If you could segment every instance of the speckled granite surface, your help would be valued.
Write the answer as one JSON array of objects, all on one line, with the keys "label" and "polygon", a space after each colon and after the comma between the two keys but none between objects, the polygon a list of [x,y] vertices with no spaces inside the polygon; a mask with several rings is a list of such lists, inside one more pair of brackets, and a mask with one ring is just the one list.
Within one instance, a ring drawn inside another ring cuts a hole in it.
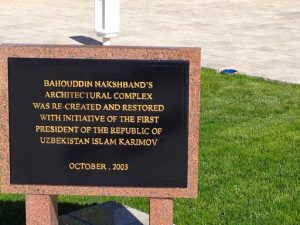
[{"label": "speckled granite surface", "polygon": [[[0,108],[1,112],[0,121],[1,131],[0,135],[1,157],[1,191],[4,193],[17,193],[43,195],[95,195],[118,196],[140,196],[160,198],[196,198],[198,193],[198,154],[199,138],[200,80],[199,72],[200,68],[201,52],[199,48],[160,48],[138,47],[127,47],[75,46],[36,45],[2,45],[0,48],[0,83],[1,87],[0,92]],[[83,58],[106,59],[119,59],[170,60],[186,60],[190,62],[189,75],[189,99],[188,152],[188,177],[187,188],[151,188],[129,187],[106,187],[84,186],[42,185],[18,185],[10,183],[10,165],[9,132],[8,91],[8,66],[7,61],[8,57],[47,58]]]}]

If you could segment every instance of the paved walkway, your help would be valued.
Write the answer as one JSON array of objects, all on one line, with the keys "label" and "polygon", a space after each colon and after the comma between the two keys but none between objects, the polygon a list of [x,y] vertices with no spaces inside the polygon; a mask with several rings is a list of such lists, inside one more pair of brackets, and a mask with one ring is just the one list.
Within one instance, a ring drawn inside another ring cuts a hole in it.
[{"label": "paved walkway", "polygon": [[[296,83],[300,83],[300,0],[188,0],[184,1],[174,0],[121,0],[121,35],[112,41],[114,45],[139,45],[162,46],[199,46],[203,48],[203,66],[219,69],[226,68],[234,68],[251,75],[255,75],[277,80]],[[0,43],[39,43],[62,44],[75,44],[79,41],[89,41],[88,38],[84,39],[80,36],[97,39],[93,30],[93,0],[61,0],[57,1],[43,0],[0,0]]]}]

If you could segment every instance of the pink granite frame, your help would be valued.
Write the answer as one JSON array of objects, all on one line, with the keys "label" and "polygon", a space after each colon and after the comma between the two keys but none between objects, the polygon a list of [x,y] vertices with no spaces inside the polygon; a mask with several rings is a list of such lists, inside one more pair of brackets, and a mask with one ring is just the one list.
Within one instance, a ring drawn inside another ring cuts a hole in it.
[{"label": "pink granite frame", "polygon": [[[199,134],[200,88],[200,58],[201,52],[199,48],[158,48],[136,47],[128,47],[78,46],[22,45],[14,45],[6,44],[0,46],[0,97],[1,101],[0,106],[1,113],[0,119],[1,169],[1,192],[46,195],[94,195],[117,196],[140,196],[156,198],[196,198],[198,186],[198,156]],[[7,58],[10,57],[43,58],[65,58],[110,59],[129,59],[152,60],[186,60],[190,61],[189,85],[189,126],[188,149],[188,184],[187,188],[147,188],[125,187],[105,187],[85,186],[41,185],[14,185],[10,183],[10,160],[9,137],[8,81],[8,69]]]}]

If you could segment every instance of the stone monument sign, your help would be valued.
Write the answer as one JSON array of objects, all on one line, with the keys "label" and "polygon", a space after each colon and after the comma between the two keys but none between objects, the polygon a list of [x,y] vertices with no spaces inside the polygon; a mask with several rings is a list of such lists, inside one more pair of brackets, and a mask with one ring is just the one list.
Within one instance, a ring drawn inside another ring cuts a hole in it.
[{"label": "stone monument sign", "polygon": [[197,197],[198,173],[199,93],[200,79],[200,48],[161,48],[84,46],[2,45],[0,49],[1,115],[1,192],[26,194],[26,217],[27,225],[40,225],[57,224],[56,195],[95,195],[118,196],[141,196],[150,197],[150,225],[172,225],[173,198],[193,198]]}]

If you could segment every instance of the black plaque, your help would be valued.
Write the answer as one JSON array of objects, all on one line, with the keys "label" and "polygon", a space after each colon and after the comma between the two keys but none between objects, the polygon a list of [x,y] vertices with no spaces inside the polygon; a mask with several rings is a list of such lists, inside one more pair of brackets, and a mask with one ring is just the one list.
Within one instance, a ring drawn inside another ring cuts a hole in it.
[{"label": "black plaque", "polygon": [[[188,86],[189,62],[164,60],[160,61],[138,60],[121,60],[26,58],[8,58],[9,89],[10,163],[11,184],[79,185],[84,186],[118,186],[141,187],[187,187],[188,122]],[[161,128],[161,134],[133,134],[138,129],[147,128],[151,131],[156,128]],[[109,133],[82,132],[89,127],[108,127]],[[134,93],[135,99],[118,99],[111,97],[116,93]],[[80,109],[67,108],[67,104],[75,106],[100,105],[101,109],[92,110],[85,107]],[[119,128],[132,128],[129,134],[112,134],[110,129],[115,129]],[[154,123],[146,123],[136,122],[138,116],[144,116],[138,118],[160,118]],[[92,98],[87,96],[86,92],[95,93],[110,93],[105,97]],[[86,81],[92,83],[92,86],[85,85],[79,88],[79,82],[66,86],[67,82]],[[124,122],[125,116],[132,116],[136,121]],[[95,87],[95,82],[103,81],[107,86]],[[152,105],[152,111],[146,106],[144,111],[137,105]],[[114,106],[119,105],[121,110],[117,107],[103,110],[104,105]],[[74,92],[84,93],[82,97],[75,98]],[[108,117],[114,117],[118,119],[114,122],[107,122]],[[95,120],[87,121],[82,119],[87,115]],[[59,85],[49,86],[49,81],[55,81]],[[48,93],[58,93],[62,94],[53,96]],[[59,102],[63,108],[56,108]],[[72,98],[65,93],[73,93]],[[106,120],[101,123],[100,116]],[[129,140],[129,142],[120,141],[120,139]],[[124,105],[130,106],[122,109]],[[136,94],[140,94],[137,100]],[[50,142],[55,139],[55,143]],[[84,142],[75,142],[79,140]]]}]

